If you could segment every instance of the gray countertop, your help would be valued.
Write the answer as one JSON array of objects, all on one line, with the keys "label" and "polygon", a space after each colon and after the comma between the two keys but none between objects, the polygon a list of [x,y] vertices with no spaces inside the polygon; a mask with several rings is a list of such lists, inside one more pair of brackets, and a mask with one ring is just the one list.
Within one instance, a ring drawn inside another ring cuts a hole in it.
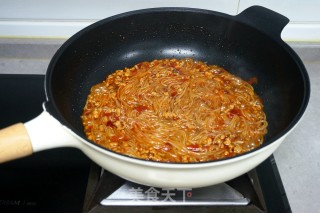
[{"label": "gray countertop", "polygon": [[[320,212],[320,204],[318,204],[318,195],[320,187],[320,144],[317,144],[320,137],[320,133],[319,129],[320,123],[319,119],[320,115],[319,105],[320,101],[320,44],[293,43],[288,44],[296,51],[303,61],[308,71],[311,82],[311,95],[309,105],[303,117],[298,125],[274,154],[283,183],[293,212]],[[44,39],[0,39],[0,74],[8,73],[11,74],[45,74],[49,62],[54,53],[61,45],[66,40]]]}]

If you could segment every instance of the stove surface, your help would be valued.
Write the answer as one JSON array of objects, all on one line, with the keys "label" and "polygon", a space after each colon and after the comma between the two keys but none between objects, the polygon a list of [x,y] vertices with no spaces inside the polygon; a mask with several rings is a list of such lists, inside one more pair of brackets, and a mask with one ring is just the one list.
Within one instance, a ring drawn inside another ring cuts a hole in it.
[{"label": "stove surface", "polygon": [[[102,212],[106,210],[105,205],[101,205],[101,201],[108,197],[104,188],[108,188],[107,192],[110,194],[127,182],[107,172],[101,173],[100,168],[95,166],[81,151],[71,148],[60,148],[40,152],[25,158],[6,163],[0,165],[0,212]],[[0,128],[19,122],[25,122],[35,117],[42,112],[42,104],[45,100],[43,75],[16,75],[0,74]],[[271,156],[253,171],[240,177],[238,177],[248,185],[238,184],[234,179],[226,184],[234,188],[244,196],[244,200],[251,196],[247,208],[241,207],[235,210],[239,212],[291,212],[290,206],[288,202],[274,158]],[[208,205],[197,206],[193,205],[184,209],[180,206],[163,206],[136,207],[128,206],[113,206],[107,210],[113,212],[122,212],[126,210],[137,212],[144,210],[160,212],[198,211],[203,212],[211,211]],[[222,212],[234,212],[235,208],[219,205],[218,210]],[[127,189],[137,188],[140,186],[128,182]],[[254,195],[248,195],[253,192],[247,189],[249,183],[253,189]],[[197,192],[193,189],[185,192]],[[151,187],[142,188],[140,189],[147,190]],[[114,182],[110,183],[110,177]]]}]

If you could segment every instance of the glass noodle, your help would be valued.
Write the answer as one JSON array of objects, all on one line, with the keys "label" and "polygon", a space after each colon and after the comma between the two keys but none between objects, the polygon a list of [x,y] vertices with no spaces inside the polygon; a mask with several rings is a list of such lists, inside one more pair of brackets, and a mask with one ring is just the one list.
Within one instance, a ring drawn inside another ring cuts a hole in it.
[{"label": "glass noodle", "polygon": [[82,116],[83,126],[88,139],[106,148],[125,155],[148,160],[166,162],[200,162],[214,160],[234,156],[251,150],[261,145],[267,130],[267,123],[261,99],[255,93],[251,84],[228,72],[221,67],[190,59],[164,59],[148,62],[142,62],[132,67],[119,70],[108,76],[103,82],[93,86],[87,100]]}]

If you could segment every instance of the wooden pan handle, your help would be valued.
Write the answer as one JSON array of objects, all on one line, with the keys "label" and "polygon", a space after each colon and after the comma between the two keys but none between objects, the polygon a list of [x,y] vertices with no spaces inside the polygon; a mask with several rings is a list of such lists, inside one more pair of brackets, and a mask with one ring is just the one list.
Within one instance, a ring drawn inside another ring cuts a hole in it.
[{"label": "wooden pan handle", "polygon": [[33,151],[30,139],[27,131],[23,123],[18,123],[0,130],[0,163],[8,161],[26,156],[30,155],[34,152]]}]

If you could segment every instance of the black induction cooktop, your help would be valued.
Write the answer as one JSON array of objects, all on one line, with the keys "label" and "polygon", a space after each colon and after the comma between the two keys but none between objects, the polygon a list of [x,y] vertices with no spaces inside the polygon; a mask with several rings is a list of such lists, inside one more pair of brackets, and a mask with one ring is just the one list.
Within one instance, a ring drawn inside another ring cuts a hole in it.
[{"label": "black induction cooktop", "polygon": [[[0,212],[66,212],[70,213],[75,212],[112,212],[125,212],[132,208],[143,211],[162,212],[173,212],[178,207],[154,208],[141,208],[137,207],[113,208],[100,207],[100,199],[107,195],[101,195],[101,191],[98,187],[113,187],[105,183],[105,176],[107,172],[100,176],[95,174],[92,169],[94,164],[79,150],[72,148],[57,148],[36,153],[31,156],[5,163],[0,164]],[[16,75],[0,74],[0,128],[19,122],[25,122],[35,117],[42,112],[42,104],[45,100],[44,85],[44,75]],[[260,205],[253,211],[262,212],[291,212],[290,207],[273,155],[254,170],[260,187],[257,191],[263,198],[264,204]],[[202,207],[198,209],[194,206],[185,209],[184,211],[213,212],[213,209]],[[219,209],[223,212],[240,212],[232,208],[220,206]],[[246,208],[241,208],[241,212],[248,212]],[[241,186],[236,186],[241,192]],[[230,181],[231,185],[237,182]]]}]

